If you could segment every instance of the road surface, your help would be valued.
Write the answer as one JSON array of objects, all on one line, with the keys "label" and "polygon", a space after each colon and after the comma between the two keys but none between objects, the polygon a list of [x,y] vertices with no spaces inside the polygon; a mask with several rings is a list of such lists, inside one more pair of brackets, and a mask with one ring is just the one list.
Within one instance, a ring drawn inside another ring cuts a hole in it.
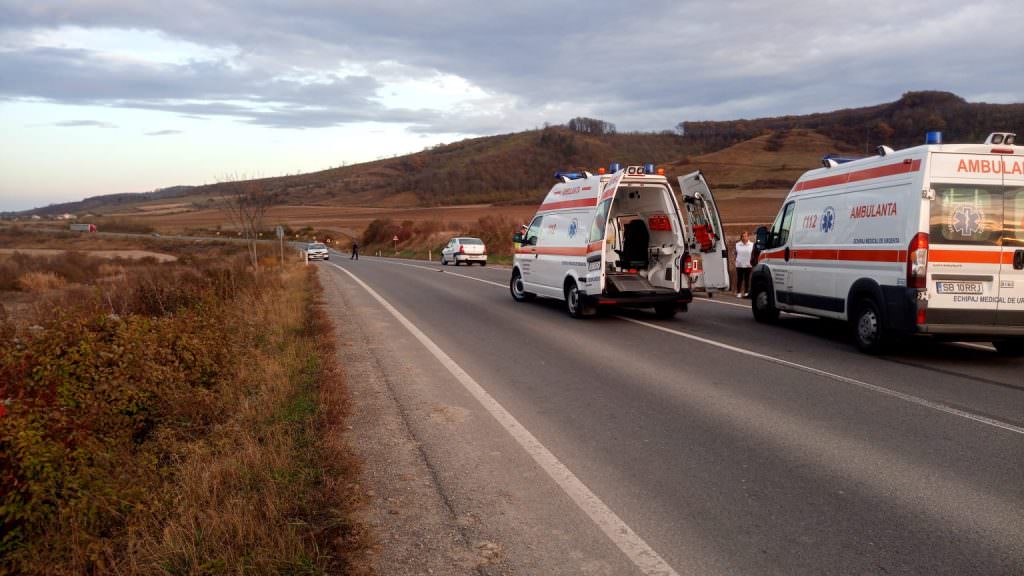
[{"label": "road surface", "polygon": [[998,357],[988,345],[913,343],[886,357],[863,356],[846,339],[841,324],[786,314],[777,326],[756,325],[745,302],[729,296],[698,300],[672,321],[639,311],[574,321],[554,301],[514,302],[507,291],[508,269],[465,267],[366,257],[356,262],[337,252],[330,262],[318,262],[328,307],[345,306],[341,324],[359,324],[360,340],[388,385],[406,430],[454,528],[445,546],[469,549],[472,574],[1024,574],[1024,360]]}]

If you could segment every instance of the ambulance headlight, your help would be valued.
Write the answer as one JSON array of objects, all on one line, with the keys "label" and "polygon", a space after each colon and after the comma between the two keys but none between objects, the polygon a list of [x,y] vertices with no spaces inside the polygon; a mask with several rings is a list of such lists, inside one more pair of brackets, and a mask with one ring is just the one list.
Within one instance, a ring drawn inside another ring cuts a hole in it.
[{"label": "ambulance headlight", "polygon": [[599,260],[596,260],[588,262],[588,271],[596,271],[600,270],[601,266],[601,261]]}]

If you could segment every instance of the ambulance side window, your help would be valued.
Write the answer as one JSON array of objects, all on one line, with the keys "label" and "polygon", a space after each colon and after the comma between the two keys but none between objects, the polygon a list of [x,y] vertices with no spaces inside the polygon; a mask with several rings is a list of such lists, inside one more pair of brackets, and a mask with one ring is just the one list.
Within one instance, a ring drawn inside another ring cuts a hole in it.
[{"label": "ambulance side window", "polygon": [[524,241],[524,245],[536,245],[540,234],[541,224],[544,216],[537,216],[532,222],[529,227]]},{"label": "ambulance side window", "polygon": [[611,197],[601,203],[598,207],[597,212],[590,231],[588,242],[600,242],[604,240],[608,217],[609,208],[612,202]]},{"label": "ambulance side window", "polygon": [[795,209],[795,202],[791,202],[786,205],[773,226],[772,230],[769,237],[768,248],[782,247],[787,244]]}]

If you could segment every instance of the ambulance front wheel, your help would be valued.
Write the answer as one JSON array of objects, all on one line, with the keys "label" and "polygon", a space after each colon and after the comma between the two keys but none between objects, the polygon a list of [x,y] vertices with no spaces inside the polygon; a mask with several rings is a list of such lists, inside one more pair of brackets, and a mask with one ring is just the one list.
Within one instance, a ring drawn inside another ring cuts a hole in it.
[{"label": "ambulance front wheel", "polygon": [[998,353],[1004,356],[1024,356],[1024,339],[1011,339],[1007,340],[995,341],[992,343]]},{"label": "ambulance front wheel", "polygon": [[775,306],[773,298],[767,285],[763,282],[759,282],[754,285],[751,295],[752,309],[755,320],[760,323],[773,323],[778,320],[779,315],[779,311]]},{"label": "ambulance front wheel", "polygon": [[526,291],[523,282],[520,271],[516,268],[513,272],[510,282],[510,291],[512,296],[515,301],[520,302],[531,300],[535,297],[535,294]]},{"label": "ambulance front wheel", "polygon": [[871,298],[864,298],[858,302],[852,324],[854,339],[857,346],[861,351],[873,354],[881,352],[884,346],[886,338],[883,328],[882,318],[878,304]]}]

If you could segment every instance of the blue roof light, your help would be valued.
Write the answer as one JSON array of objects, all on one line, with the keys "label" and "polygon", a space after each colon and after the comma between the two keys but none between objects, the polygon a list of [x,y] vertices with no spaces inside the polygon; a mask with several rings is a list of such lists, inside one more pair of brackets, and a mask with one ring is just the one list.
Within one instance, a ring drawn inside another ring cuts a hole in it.
[{"label": "blue roof light", "polygon": [[554,175],[555,179],[559,180],[563,178],[570,180],[584,178],[583,174],[579,172],[556,171]]},{"label": "blue roof light", "polygon": [[617,162],[614,162],[610,164],[609,169],[609,173],[613,174],[623,169],[621,164]]},{"label": "blue roof light", "polygon": [[652,163],[645,163],[644,166],[644,170],[645,174],[654,174],[655,172],[655,165]]},{"label": "blue roof light", "polygon": [[942,144],[942,131],[930,131],[926,133],[926,139],[925,144]]}]

